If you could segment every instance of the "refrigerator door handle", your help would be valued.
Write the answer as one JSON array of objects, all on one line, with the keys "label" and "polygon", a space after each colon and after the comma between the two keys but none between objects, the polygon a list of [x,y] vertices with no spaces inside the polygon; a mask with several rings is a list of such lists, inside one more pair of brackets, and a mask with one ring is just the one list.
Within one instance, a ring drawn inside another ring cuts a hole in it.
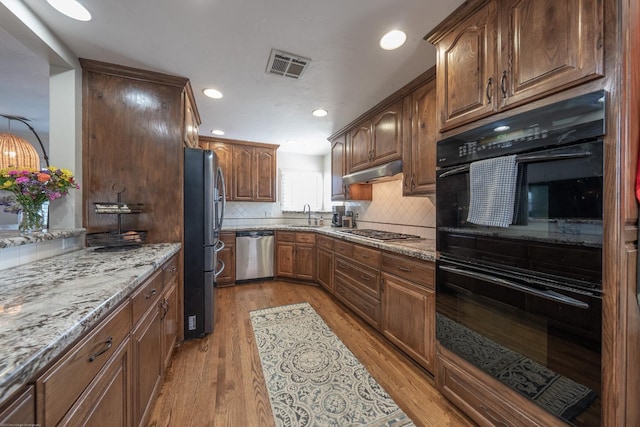
[{"label": "refrigerator door handle", "polygon": [[216,277],[221,274],[224,270],[225,268],[225,264],[222,260],[218,259],[218,264],[221,264],[221,268],[214,272],[214,277]]},{"label": "refrigerator door handle", "polygon": [[219,252],[224,249],[225,245],[225,244],[222,240],[218,240],[218,241],[214,247],[213,251],[216,253]]},{"label": "refrigerator door handle", "polygon": [[214,168],[215,153],[209,151],[205,151],[204,156],[203,177],[205,185],[204,198],[204,228],[205,232],[204,241],[205,246],[210,246],[214,244],[217,238],[217,234],[215,229],[216,225],[215,221],[217,216],[217,204],[215,198],[215,190],[211,186],[215,181],[214,173],[213,166]]},{"label": "refrigerator door handle", "polygon": [[216,186],[220,186],[218,185],[221,184],[219,192],[218,190],[219,200],[221,203],[221,208],[218,214],[218,205],[216,202],[216,223],[215,225],[216,231],[221,231],[224,217],[224,213],[226,205],[226,188],[223,171],[219,166],[217,169]]}]

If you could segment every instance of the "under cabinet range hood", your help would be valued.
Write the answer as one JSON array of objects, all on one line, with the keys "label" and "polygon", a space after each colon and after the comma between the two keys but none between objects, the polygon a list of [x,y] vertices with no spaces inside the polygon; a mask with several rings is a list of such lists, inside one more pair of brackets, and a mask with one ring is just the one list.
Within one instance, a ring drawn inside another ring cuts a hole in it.
[{"label": "under cabinet range hood", "polygon": [[402,172],[403,166],[402,160],[397,160],[388,163],[346,175],[343,176],[343,184],[347,185],[359,183],[367,183],[376,182],[395,179],[394,176]]}]

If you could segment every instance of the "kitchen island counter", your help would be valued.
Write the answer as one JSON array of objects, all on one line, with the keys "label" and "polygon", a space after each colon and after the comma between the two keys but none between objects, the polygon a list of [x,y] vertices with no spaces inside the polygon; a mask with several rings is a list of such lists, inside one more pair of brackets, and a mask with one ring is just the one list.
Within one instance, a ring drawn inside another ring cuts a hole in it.
[{"label": "kitchen island counter", "polygon": [[123,251],[97,251],[93,249],[84,249],[4,270],[0,279],[0,404],[29,381],[43,368],[58,357],[67,347],[89,330],[108,312],[120,303],[140,284],[181,248],[179,243],[146,244],[140,247]]},{"label": "kitchen island counter", "polygon": [[427,261],[431,261],[435,262],[436,256],[436,247],[434,239],[415,239],[388,241],[382,241],[341,232],[339,227],[325,226],[320,227],[300,225],[261,225],[257,226],[246,226],[224,227],[222,231],[226,231],[275,230],[295,231],[304,232],[311,232],[329,236],[338,239],[360,244]]}]

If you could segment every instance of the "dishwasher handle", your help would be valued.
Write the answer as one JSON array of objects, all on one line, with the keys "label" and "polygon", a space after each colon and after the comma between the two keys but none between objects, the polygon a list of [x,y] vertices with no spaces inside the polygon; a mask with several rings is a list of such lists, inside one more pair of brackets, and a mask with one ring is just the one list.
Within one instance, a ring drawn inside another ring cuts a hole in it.
[{"label": "dishwasher handle", "polygon": [[236,237],[249,237],[254,238],[268,236],[274,236],[274,231],[272,230],[261,230],[257,231],[253,230],[255,231],[237,231],[236,233]]}]

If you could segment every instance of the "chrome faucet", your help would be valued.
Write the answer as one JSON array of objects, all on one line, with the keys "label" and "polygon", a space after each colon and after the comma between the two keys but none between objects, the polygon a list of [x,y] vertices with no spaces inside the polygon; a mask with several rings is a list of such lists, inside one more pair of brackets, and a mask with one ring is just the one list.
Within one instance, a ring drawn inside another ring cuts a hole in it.
[{"label": "chrome faucet", "polygon": [[[308,213],[308,225],[311,225],[311,208],[309,204],[305,204],[303,208],[303,212],[301,213]],[[308,206],[308,210],[307,212],[307,208]]]}]

